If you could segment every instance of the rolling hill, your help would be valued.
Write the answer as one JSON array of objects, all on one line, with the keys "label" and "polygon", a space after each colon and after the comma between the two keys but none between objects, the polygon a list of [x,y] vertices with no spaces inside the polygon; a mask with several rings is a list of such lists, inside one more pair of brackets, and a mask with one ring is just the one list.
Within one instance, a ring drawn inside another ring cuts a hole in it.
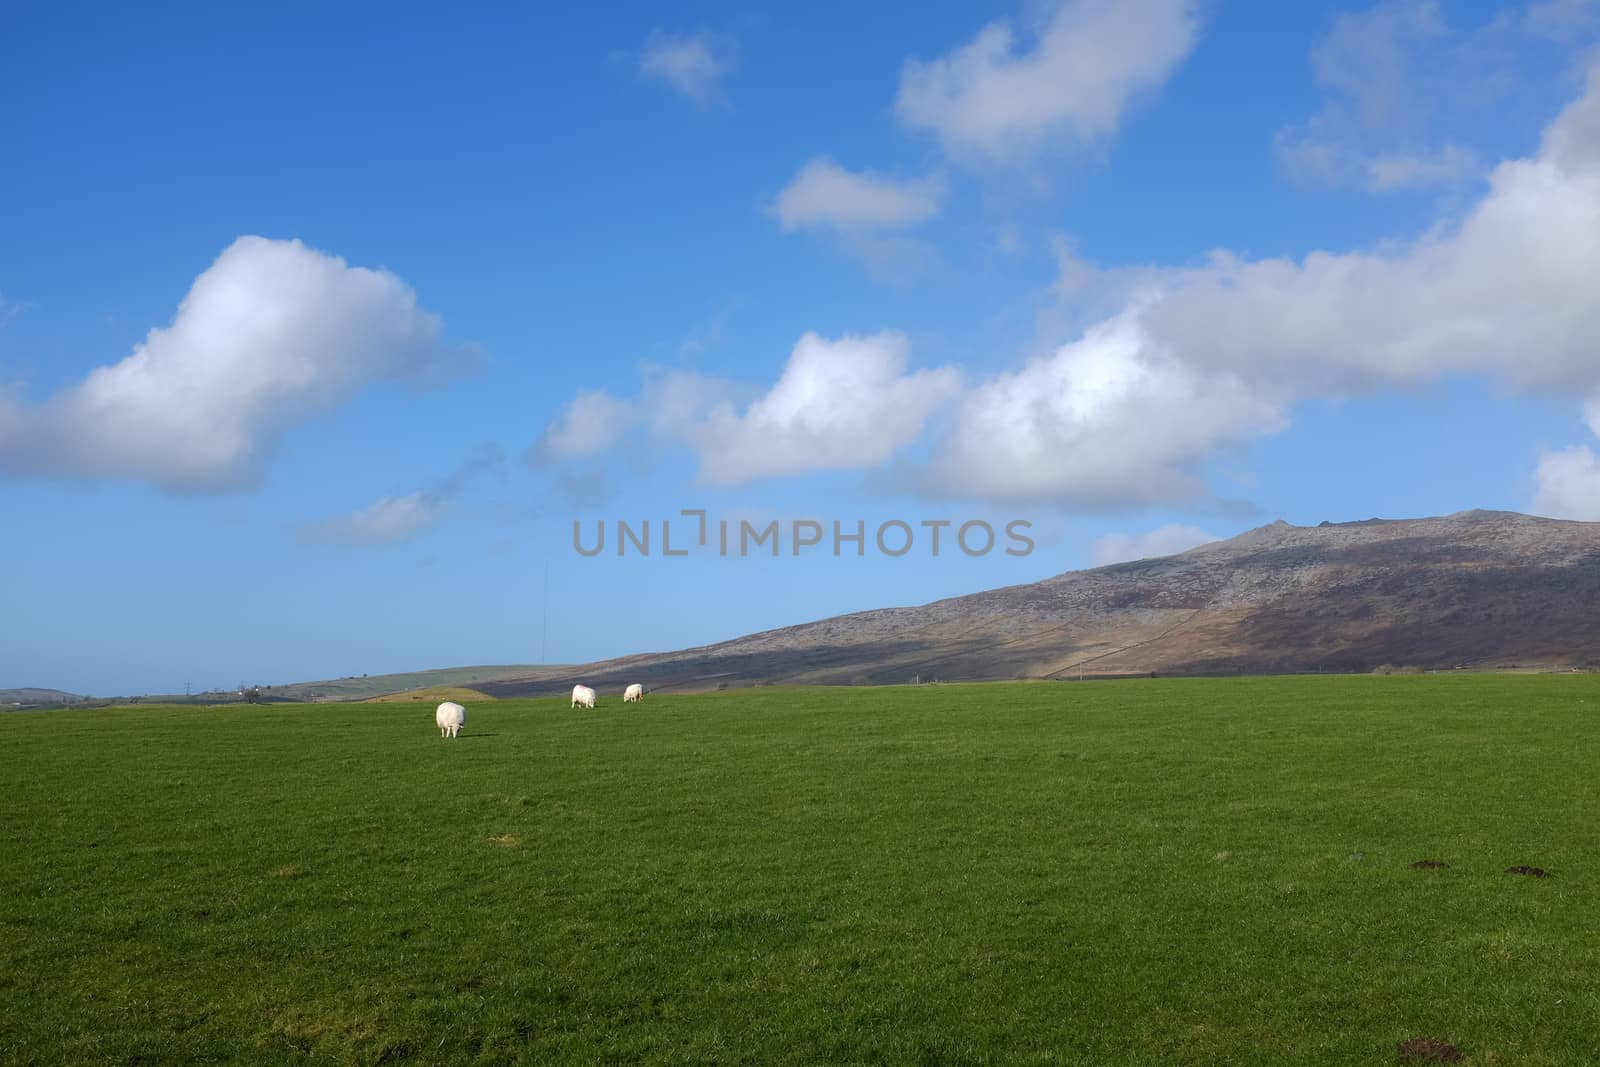
[{"label": "rolling hill", "polygon": [[556,694],[580,680],[608,691],[638,680],[657,690],[688,690],[776,683],[869,684],[1103,675],[1364,672],[1387,666],[1419,668],[1559,668],[1600,664],[1600,524],[1545,519],[1507,512],[1471,511],[1438,518],[1358,521],[1299,527],[1279,521],[1181,554],[1062,574],[1040,581],[909,607],[867,611],[754,634],[710,646],[631,656],[528,676],[462,682],[498,697]]},{"label": "rolling hill", "polygon": [[479,683],[500,680],[530,681],[554,675],[566,678],[574,668],[564,665],[539,666],[533,665],[489,665],[446,668],[393,674],[352,676],[343,678],[271,686],[266,692],[272,699],[309,702],[360,701],[432,688],[481,688]]}]

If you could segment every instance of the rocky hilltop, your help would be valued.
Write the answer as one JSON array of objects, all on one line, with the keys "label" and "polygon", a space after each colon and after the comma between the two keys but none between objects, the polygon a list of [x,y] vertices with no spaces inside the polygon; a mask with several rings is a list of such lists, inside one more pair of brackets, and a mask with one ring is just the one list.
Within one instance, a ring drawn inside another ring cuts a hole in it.
[{"label": "rocky hilltop", "polygon": [[1177,555],[1061,574],[1042,581],[908,607],[867,611],[750,635],[716,645],[629,657],[572,668],[571,676],[496,680],[479,687],[499,696],[557,693],[577,679],[611,689],[641,679],[658,689],[699,689],[767,683],[856,684],[1129,674],[1208,674],[1370,671],[1386,665],[1423,668],[1563,667],[1600,665],[1600,524],[1562,521],[1505,512],[1471,511],[1438,518],[1345,522],[1298,528],[1281,521]]}]

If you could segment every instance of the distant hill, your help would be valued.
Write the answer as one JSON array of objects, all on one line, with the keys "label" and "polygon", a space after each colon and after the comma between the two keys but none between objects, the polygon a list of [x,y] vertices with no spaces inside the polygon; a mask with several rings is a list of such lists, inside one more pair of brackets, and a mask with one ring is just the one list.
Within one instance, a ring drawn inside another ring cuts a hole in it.
[{"label": "distant hill", "polygon": [[32,688],[0,689],[0,708],[15,706],[29,706],[70,703],[85,699],[78,695],[54,689]]},{"label": "distant hill", "polygon": [[1391,667],[1429,669],[1561,668],[1600,666],[1600,525],[1472,510],[1440,518],[1360,521],[1299,528],[1280,521],[1182,554],[1062,574],[1042,581],[908,607],[867,611],[750,635],[718,644],[476,682],[475,687],[498,697],[560,694],[577,680],[615,693],[635,680],[655,689],[688,690],[773,683],[862,684],[1101,675],[1364,672]]},{"label": "distant hill", "polygon": [[314,702],[354,702],[421,689],[462,687],[479,689],[480,683],[512,679],[530,681],[553,675],[564,675],[572,669],[569,665],[492,665],[449,668],[393,674],[365,676],[278,685],[263,689],[263,695],[272,699]]}]

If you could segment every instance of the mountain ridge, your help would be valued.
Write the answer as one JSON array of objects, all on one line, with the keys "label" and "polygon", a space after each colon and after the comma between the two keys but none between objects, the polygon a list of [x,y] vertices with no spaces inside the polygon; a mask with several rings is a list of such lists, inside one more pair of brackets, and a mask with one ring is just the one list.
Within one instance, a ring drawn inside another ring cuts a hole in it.
[{"label": "mountain ridge", "polygon": [[1474,509],[1443,516],[1412,519],[1368,519],[1297,527],[1281,520],[1174,555],[1129,561],[907,607],[873,609],[769,630],[697,648],[631,655],[575,667],[567,677],[504,679],[478,687],[496,696],[550,695],[577,681],[609,688],[640,680],[664,690],[762,684],[868,684],[1096,675],[1361,672],[1389,665],[1429,668],[1520,666],[1591,666],[1600,661],[1600,565],[1600,524],[1542,518],[1511,512]]}]

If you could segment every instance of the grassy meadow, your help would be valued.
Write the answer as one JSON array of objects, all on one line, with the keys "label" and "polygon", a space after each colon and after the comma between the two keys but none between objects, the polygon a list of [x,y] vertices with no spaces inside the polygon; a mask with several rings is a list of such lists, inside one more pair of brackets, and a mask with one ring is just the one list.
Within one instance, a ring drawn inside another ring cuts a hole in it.
[{"label": "grassy meadow", "polygon": [[[1397,1043],[1420,1036],[1452,1042],[1470,1065],[1600,1063],[1600,681],[1586,675],[1171,680],[748,691],[653,697],[634,707],[607,693],[593,713],[550,700],[473,703],[461,738],[441,741],[429,707],[400,704],[121,709],[0,715],[0,1063],[104,1064],[199,1062],[472,1063],[1366,1064],[1403,1062]],[[1505,873],[1518,864],[1546,869],[1548,878]]]}]

